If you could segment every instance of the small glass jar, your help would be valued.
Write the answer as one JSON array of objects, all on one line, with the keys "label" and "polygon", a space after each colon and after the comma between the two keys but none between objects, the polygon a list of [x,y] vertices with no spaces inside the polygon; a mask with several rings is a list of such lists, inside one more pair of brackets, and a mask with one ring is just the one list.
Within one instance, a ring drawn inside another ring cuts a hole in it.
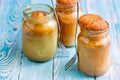
[{"label": "small glass jar", "polygon": [[[54,17],[54,13],[53,8],[48,5],[44,4],[33,4],[35,5],[31,5],[25,9],[23,13],[24,15],[23,25],[22,30],[23,28],[22,33],[23,45],[23,49],[25,55],[26,55],[28,59],[35,61],[46,61],[54,57],[56,53],[57,46],[58,30],[56,21]],[[40,11],[46,13],[46,16],[40,17],[32,17],[31,14],[36,11]]]},{"label": "small glass jar", "polygon": [[[72,5],[70,4],[71,5],[67,4],[68,5],[62,4],[65,2],[61,3],[60,4],[60,0],[57,0],[56,9],[60,24],[60,41],[67,47],[75,46],[74,45],[75,41],[74,43],[75,37],[76,24],[77,14],[77,3],[76,3]],[[82,10],[80,8],[79,12],[79,16],[83,15],[82,14]],[[78,34],[80,31],[80,29],[78,29]]]},{"label": "small glass jar", "polygon": [[[90,19],[88,15],[88,18],[86,15],[86,19],[85,19],[82,21],[87,20],[89,21],[87,25],[85,26],[90,25],[87,27],[83,26],[85,25],[80,25],[81,27],[81,32],[79,34],[77,43],[78,45],[77,49],[78,48],[77,52],[78,50],[78,67],[81,71],[87,75],[92,76],[98,76],[104,74],[108,69],[110,62],[110,45],[111,41],[109,33],[108,34],[109,26],[107,22],[106,21],[107,26],[108,27],[103,29],[103,30],[92,30],[95,28],[87,29],[88,28],[91,26],[93,26],[93,24],[95,24],[99,25],[101,24],[99,21],[100,24],[97,24],[97,22],[97,20],[98,19],[91,21],[87,19]],[[85,24],[86,24],[86,22],[82,23]],[[88,24],[91,22],[92,24]],[[93,22],[95,22],[96,20],[96,23]],[[99,26],[94,26],[97,27]],[[100,29],[100,27],[98,28]]]}]

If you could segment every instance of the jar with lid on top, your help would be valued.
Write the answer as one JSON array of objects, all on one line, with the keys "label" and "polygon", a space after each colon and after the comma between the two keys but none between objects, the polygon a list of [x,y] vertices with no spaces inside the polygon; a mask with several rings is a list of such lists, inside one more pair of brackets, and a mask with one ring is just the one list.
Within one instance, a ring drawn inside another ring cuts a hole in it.
[{"label": "jar with lid on top", "polygon": [[81,29],[81,32],[79,34],[77,43],[78,45],[77,44],[78,52],[78,67],[81,71],[87,75],[94,76],[98,76],[103,74],[108,70],[110,62],[110,45],[111,41],[109,33],[108,34],[109,27],[108,23],[99,16],[94,14],[87,14],[79,18],[79,25]]},{"label": "jar with lid on top", "polygon": [[56,21],[54,17],[54,13],[53,8],[48,5],[44,4],[33,4],[35,5],[31,5],[25,9],[23,13],[24,13],[24,17],[22,31],[23,47],[23,51],[25,55],[26,55],[28,59],[35,61],[46,61],[54,57],[56,53],[57,46],[58,30]]},{"label": "jar with lid on top", "polygon": [[[75,40],[74,42],[75,38],[75,34],[76,26],[77,12],[77,1],[79,0],[56,0],[57,4],[56,5],[56,9],[60,24],[60,41],[67,47],[69,47],[74,46]],[[80,8],[79,12],[79,16],[83,15],[82,14],[82,10]],[[80,30],[79,28],[77,32],[78,32],[79,34]]]}]

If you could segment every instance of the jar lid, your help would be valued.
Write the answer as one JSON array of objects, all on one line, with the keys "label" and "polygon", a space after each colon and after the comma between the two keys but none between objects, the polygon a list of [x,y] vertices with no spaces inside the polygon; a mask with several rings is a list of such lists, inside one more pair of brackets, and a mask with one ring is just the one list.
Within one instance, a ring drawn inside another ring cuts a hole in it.
[{"label": "jar lid", "polygon": [[81,16],[78,21],[80,27],[88,30],[98,31],[103,30],[107,28],[108,28],[108,24],[103,18],[98,15],[92,14],[86,14],[82,16]]},{"label": "jar lid", "polygon": [[57,3],[64,5],[72,5],[76,4],[79,0],[57,0]]}]

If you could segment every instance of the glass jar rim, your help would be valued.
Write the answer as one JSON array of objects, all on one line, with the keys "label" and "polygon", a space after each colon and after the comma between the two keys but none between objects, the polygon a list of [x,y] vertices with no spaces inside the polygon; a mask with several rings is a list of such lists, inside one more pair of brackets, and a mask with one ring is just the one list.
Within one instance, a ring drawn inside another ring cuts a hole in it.
[{"label": "glass jar rim", "polygon": [[77,9],[77,4],[71,5],[66,5],[58,3],[56,3],[56,6],[60,6],[62,8],[66,8],[67,10],[70,9]]},{"label": "glass jar rim", "polygon": [[[48,8],[49,12],[47,13],[49,14],[43,17],[37,17],[37,20],[38,19],[42,19],[50,17],[53,15],[54,15],[54,11],[52,7],[50,5],[46,4],[34,4],[27,6],[23,11],[23,16],[24,14],[25,18],[32,19],[30,18],[35,19],[36,17],[32,17],[27,14],[37,11],[42,11],[43,10],[39,8],[44,7]],[[31,10],[34,8],[37,8],[35,10]],[[45,12],[44,10],[43,12]],[[37,10],[37,9],[38,9],[39,10]],[[46,12],[47,12],[47,11],[46,10]]]},{"label": "glass jar rim", "polygon": [[82,31],[83,29],[90,33],[95,34],[93,33],[98,33],[99,34],[105,32],[109,30],[109,23],[106,21],[105,21],[107,25],[108,26],[104,29],[100,30],[91,30],[84,28],[81,27]]},{"label": "glass jar rim", "polygon": [[102,30],[90,30],[83,28],[81,28],[81,32],[84,31],[86,32],[83,34],[87,34],[89,37],[93,38],[92,37],[94,38],[95,37],[100,37],[101,35],[101,37],[109,32],[109,25],[107,21],[106,22],[108,26],[104,29]]}]

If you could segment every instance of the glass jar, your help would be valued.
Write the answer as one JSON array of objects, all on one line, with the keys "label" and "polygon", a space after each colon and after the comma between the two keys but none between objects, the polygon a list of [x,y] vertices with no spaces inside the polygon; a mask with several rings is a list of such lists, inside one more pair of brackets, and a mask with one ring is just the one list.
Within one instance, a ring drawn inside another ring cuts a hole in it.
[{"label": "glass jar", "polygon": [[[33,4],[35,5],[31,5],[25,9],[23,13],[24,13],[23,27],[21,28],[23,29],[22,33],[23,45],[23,49],[24,53],[27,57],[29,59],[35,61],[46,61],[54,57],[56,53],[57,46],[58,30],[56,21],[54,17],[54,13],[53,8],[48,5],[44,4]],[[46,16],[40,17],[32,17],[31,14],[36,11],[40,11],[46,13]]]},{"label": "glass jar", "polygon": [[[88,20],[89,21],[88,24],[86,26],[89,25],[89,27],[86,27],[84,25],[80,25],[81,28],[81,32],[79,33],[79,36],[78,36],[78,41],[77,41],[78,43],[77,44],[78,44],[78,47],[77,48],[79,49],[77,51],[78,51],[78,67],[82,72],[85,73],[86,75],[89,75],[89,76],[98,76],[104,74],[108,69],[110,63],[110,52],[109,51],[110,51],[110,43],[111,43],[111,39],[110,39],[110,36],[108,32],[109,29],[109,27],[108,27],[108,23],[106,22],[107,25],[107,28],[103,28],[103,30],[93,30],[94,28],[93,27],[90,29],[90,26],[93,26],[93,24],[97,24],[98,25],[102,24],[98,21],[98,23],[94,23],[96,21],[97,22],[97,19],[92,21],[92,22]],[[88,18],[86,19],[87,20],[87,19],[90,19],[88,15],[86,18]],[[86,22],[83,23],[83,24],[86,24]],[[91,22],[92,24],[89,24]],[[92,19],[95,17],[91,18]],[[85,19],[83,21],[85,21]],[[81,22],[80,24],[82,24]],[[98,24],[99,22],[100,24]],[[98,27],[98,26],[95,26]],[[103,27],[103,25],[102,26]],[[99,28],[100,29],[100,27]],[[88,29],[89,28],[89,29]],[[96,29],[97,29],[97,28]]]},{"label": "glass jar", "polygon": [[[75,41],[74,43],[75,38],[74,40],[75,36],[76,25],[77,13],[77,4],[72,4],[74,5],[69,4],[71,5],[68,4],[66,5],[62,3],[60,3],[60,0],[57,0],[56,9],[58,17],[60,24],[60,41],[67,47],[75,46],[74,45]],[[79,16],[83,15],[82,14],[82,10],[80,8],[79,12]],[[78,29],[78,34],[80,31],[80,29]]]}]

